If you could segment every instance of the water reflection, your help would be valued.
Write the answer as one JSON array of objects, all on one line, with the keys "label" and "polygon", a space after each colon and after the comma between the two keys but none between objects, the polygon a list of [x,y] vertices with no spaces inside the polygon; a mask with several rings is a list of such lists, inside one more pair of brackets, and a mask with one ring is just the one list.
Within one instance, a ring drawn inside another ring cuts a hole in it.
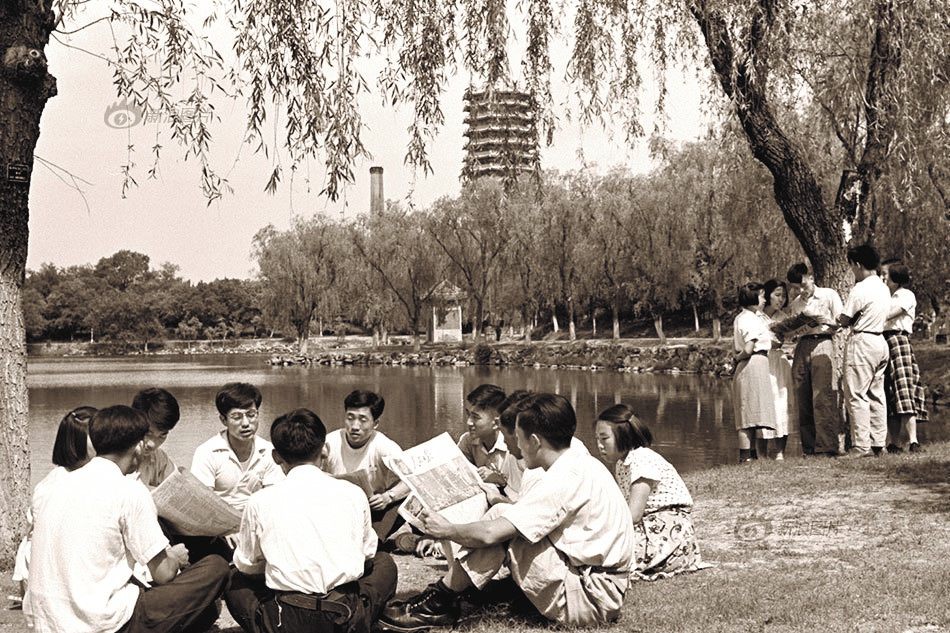
[{"label": "water reflection", "polygon": [[[255,383],[263,393],[261,433],[266,436],[271,420],[290,409],[305,405],[318,413],[331,431],[342,426],[342,401],[346,394],[356,388],[375,390],[386,398],[386,409],[379,428],[405,448],[447,430],[455,439],[464,431],[463,396],[483,382],[496,383],[507,391],[522,389],[556,392],[568,398],[578,413],[578,436],[594,449],[592,422],[597,413],[617,403],[629,404],[654,432],[655,447],[682,472],[735,462],[737,450],[732,410],[731,381],[704,376],[635,374],[480,367],[269,367],[260,357],[214,356],[95,359],[32,359],[29,368],[31,445],[34,484],[50,470],[49,458],[56,427],[65,412],[79,405],[106,406],[117,403],[130,403],[136,390],[157,385],[171,390],[181,405],[182,419],[164,446],[176,464],[189,466],[194,448],[222,428],[212,401],[220,385],[237,380]],[[944,412],[937,411],[920,429],[923,442],[947,438]],[[793,428],[788,454],[794,457],[798,446],[798,434]]]}]

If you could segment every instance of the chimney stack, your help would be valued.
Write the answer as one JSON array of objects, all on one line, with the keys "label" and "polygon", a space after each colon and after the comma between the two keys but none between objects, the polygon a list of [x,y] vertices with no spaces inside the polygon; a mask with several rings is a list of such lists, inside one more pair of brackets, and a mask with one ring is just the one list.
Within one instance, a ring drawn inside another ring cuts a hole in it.
[{"label": "chimney stack", "polygon": [[383,168],[380,166],[374,166],[370,168],[370,184],[371,188],[370,195],[370,213],[371,217],[376,216],[384,212],[385,201],[383,187]]}]

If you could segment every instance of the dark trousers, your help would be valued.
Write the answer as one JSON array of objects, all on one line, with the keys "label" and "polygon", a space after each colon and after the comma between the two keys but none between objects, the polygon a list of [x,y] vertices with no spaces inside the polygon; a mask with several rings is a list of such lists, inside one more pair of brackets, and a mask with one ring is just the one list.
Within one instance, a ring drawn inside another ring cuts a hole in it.
[{"label": "dark trousers", "polygon": [[402,502],[401,499],[394,502],[382,510],[371,510],[371,516],[372,526],[378,537],[380,542],[384,541],[394,532],[406,522],[397,512]]},{"label": "dark trousers", "polygon": [[131,619],[116,633],[176,633],[180,631],[204,631],[214,623],[218,614],[215,602],[225,590],[229,577],[228,563],[218,556],[209,556],[185,569],[173,580],[165,584],[151,587],[140,592]]},{"label": "dark trousers", "polygon": [[378,552],[374,558],[366,562],[363,576],[357,581],[344,584],[321,596],[289,592],[278,592],[266,586],[263,575],[248,575],[236,570],[232,571],[230,588],[225,592],[225,601],[232,616],[247,633],[369,633],[386,603],[396,592],[397,570],[391,555]]}]

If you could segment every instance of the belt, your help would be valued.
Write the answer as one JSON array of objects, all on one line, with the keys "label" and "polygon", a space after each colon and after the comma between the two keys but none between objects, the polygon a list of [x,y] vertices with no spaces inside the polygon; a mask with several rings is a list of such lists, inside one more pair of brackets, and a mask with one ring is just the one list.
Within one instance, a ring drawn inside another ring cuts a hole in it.
[{"label": "belt", "polygon": [[757,350],[752,352],[752,355],[758,355],[767,356],[769,351],[765,350]]},{"label": "belt", "polygon": [[[342,617],[347,620],[352,614],[350,607],[346,604],[330,597],[331,594],[316,595],[293,592],[288,592],[284,593],[278,592],[276,596],[277,601],[292,606],[309,610],[327,613]],[[342,598],[342,595],[338,594],[334,597]]]},{"label": "belt", "polygon": [[882,332],[863,330],[853,330],[853,333],[860,334],[867,334],[871,335],[880,336],[882,335]]},{"label": "belt", "polygon": [[902,334],[909,336],[909,333],[905,331],[896,329],[894,330],[887,330],[883,331],[883,335],[885,336],[889,336],[893,335]]},{"label": "belt", "polygon": [[834,334],[830,332],[822,332],[820,333],[805,334],[799,337],[801,339],[814,339],[831,338]]}]

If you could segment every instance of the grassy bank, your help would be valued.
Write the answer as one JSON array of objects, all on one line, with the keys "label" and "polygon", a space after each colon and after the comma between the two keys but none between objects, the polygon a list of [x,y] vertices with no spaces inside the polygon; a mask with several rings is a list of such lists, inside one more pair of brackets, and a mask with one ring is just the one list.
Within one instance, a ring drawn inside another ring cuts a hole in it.
[{"label": "grassy bank", "polygon": [[[704,557],[714,568],[652,583],[638,582],[629,591],[619,628],[604,627],[604,631],[683,632],[815,631],[872,633],[950,631],[950,603],[947,599],[950,575],[946,562],[950,554],[950,443],[928,445],[928,452],[859,460],[814,459],[727,466],[688,475],[686,479],[696,501],[694,520]],[[489,605],[469,605],[457,631],[477,633],[548,630],[547,624],[509,609],[501,596]],[[400,555],[396,557],[400,571],[399,596],[411,595],[438,578],[445,568],[443,562]],[[24,631],[21,614],[4,610],[0,616],[0,632]],[[239,630],[225,612],[214,630],[235,633]],[[3,589],[11,589],[7,572]]]},{"label": "grassy bank", "polygon": [[[950,444],[929,445],[927,453],[858,460],[815,459],[728,466],[691,474],[685,478],[696,501],[694,519],[704,558],[715,568],[652,583],[636,582],[628,593],[620,628],[626,631],[686,632],[813,631],[849,632],[950,631],[950,568]],[[459,630],[477,633],[548,629],[535,620],[514,616],[497,606],[471,610]],[[437,568],[420,578],[404,573],[399,592],[411,593],[439,576]]]}]

